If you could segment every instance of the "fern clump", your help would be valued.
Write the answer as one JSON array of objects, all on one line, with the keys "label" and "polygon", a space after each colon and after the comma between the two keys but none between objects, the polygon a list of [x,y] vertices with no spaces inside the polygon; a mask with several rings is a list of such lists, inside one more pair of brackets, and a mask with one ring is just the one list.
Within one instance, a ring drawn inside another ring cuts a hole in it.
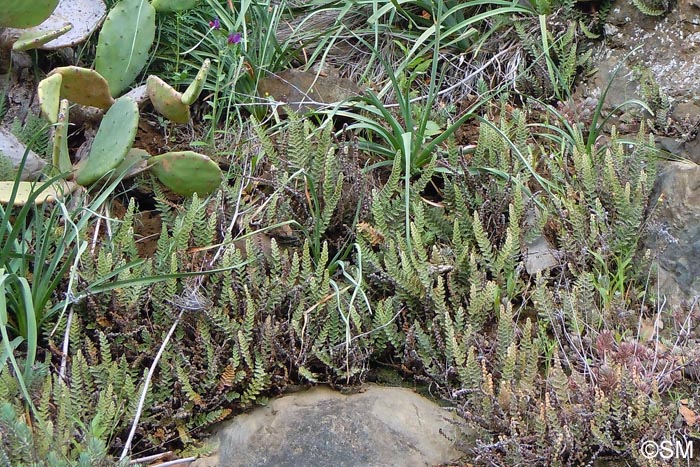
[{"label": "fern clump", "polygon": [[[347,384],[363,379],[369,359],[375,352],[372,305],[364,293],[362,268],[340,259],[353,249],[349,230],[358,212],[360,172],[352,139],[333,140],[329,130],[317,130],[308,123],[293,119],[281,149],[276,149],[269,139],[264,140],[270,154],[260,165],[276,173],[271,182],[252,186],[251,202],[259,202],[258,193],[270,194],[260,208],[240,210],[249,213],[229,231],[232,222],[228,215],[239,198],[225,190],[206,201],[194,196],[179,206],[169,202],[165,194],[154,189],[156,207],[161,210],[161,229],[152,257],[141,258],[137,246],[137,203],[131,199],[121,221],[113,226],[111,238],[81,256],[84,281],[138,281],[135,285],[88,297],[79,316],[91,325],[71,338],[71,354],[95,355],[95,349],[108,349],[98,355],[130,369],[129,388],[138,387],[146,366],[181,311],[183,315],[153,377],[147,407],[139,422],[144,434],[136,440],[143,446],[186,446],[194,452],[207,427],[280,391],[292,382],[340,382]],[[83,372],[75,373],[83,392],[96,386],[119,388],[114,372],[89,386],[84,382],[91,381]],[[271,229],[287,216],[292,216],[294,230]],[[177,277],[183,271],[199,272],[213,269],[217,272],[194,278]],[[141,283],[137,279],[152,276],[164,277],[154,283]],[[126,425],[117,424],[113,435],[123,437]],[[355,198],[341,199],[341,194],[352,191]]]},{"label": "fern clump", "polygon": [[270,196],[263,208],[244,217],[243,225],[271,228],[284,218],[290,226],[284,229],[274,229],[272,233],[283,233],[283,238],[278,235],[285,244],[299,246],[308,240],[314,262],[319,260],[323,241],[328,241],[335,258],[347,256],[350,247],[355,224],[366,218],[370,186],[374,181],[361,173],[357,138],[346,131],[339,140],[331,134],[332,127],[328,124],[320,129],[314,127],[309,120],[302,120],[291,112],[284,138],[277,145],[257,125],[255,128],[268,163],[262,168],[266,173],[256,184],[256,195]]},{"label": "fern clump", "polygon": [[15,118],[12,123],[11,128],[12,133],[24,144],[32,151],[38,155],[46,159],[52,151],[50,141],[50,127],[47,121],[41,117],[29,113],[24,121]]},{"label": "fern clump", "polygon": [[513,22],[515,30],[525,52],[527,59],[522,62],[515,87],[521,92],[533,98],[547,100],[556,99],[563,100],[570,95],[573,89],[574,81],[580,70],[591,68],[591,62],[592,50],[585,50],[579,44],[577,31],[581,30],[592,35],[582,21],[570,21],[567,28],[559,32],[556,27],[550,31],[540,26],[539,30],[527,20]]},{"label": "fern clump", "polygon": [[[95,360],[89,362],[79,351],[74,361],[68,368],[68,383],[57,374],[49,374],[47,362],[37,368],[30,389],[37,395],[30,418],[22,405],[18,384],[6,367],[0,371],[0,392],[3,396],[0,405],[0,457],[7,465],[26,466],[82,466],[89,467],[126,466],[129,461],[117,462],[108,452],[112,428],[127,421],[132,414],[124,405],[124,401],[135,395],[136,389],[127,368],[110,359],[104,360],[95,355]],[[99,375],[107,381],[102,382]]]},{"label": "fern clump", "polygon": [[[530,188],[541,182],[523,162],[543,148],[525,127],[526,110],[509,113],[502,109],[498,123],[482,123],[476,148],[467,155],[450,149],[449,172],[426,172],[406,189],[397,163],[382,190],[373,197],[372,222],[358,230],[358,239],[375,289],[391,297],[375,310],[376,345],[385,345],[409,372],[427,377],[481,433],[481,443],[475,447],[476,461],[494,465],[580,465],[605,452],[639,457],[638,444],[642,439],[660,439],[665,429],[650,420],[670,420],[674,410],[661,393],[679,381],[672,352],[663,353],[668,371],[652,364],[653,346],[629,335],[619,344],[609,340],[613,329],[623,333],[640,314],[620,313],[621,307],[639,307],[639,280],[630,264],[637,261],[655,167],[653,143],[642,128],[635,146],[623,145],[614,131],[605,147],[588,148],[576,134],[560,156],[542,162],[551,181],[546,195],[534,200]],[[561,261],[552,277],[525,275],[521,246],[529,235],[548,235]],[[443,200],[438,206],[420,197],[430,179],[442,188]],[[409,207],[409,232],[396,226]],[[536,206],[542,217],[533,223],[525,215]],[[667,326],[674,329],[679,323],[669,316]],[[625,410],[632,419],[622,420]]]},{"label": "fern clump", "polygon": [[7,181],[14,180],[16,176],[16,171],[14,167],[10,158],[1,152],[0,153],[0,181]]},{"label": "fern clump", "polygon": [[642,98],[646,103],[653,114],[653,119],[648,119],[652,130],[658,134],[666,134],[670,129],[670,106],[669,97],[663,91],[655,79],[651,70],[647,68],[640,67],[635,70],[640,84],[640,93]]},{"label": "fern clump", "polygon": [[[79,257],[80,284],[114,284],[113,290],[74,302],[70,328],[64,319],[46,339],[50,348],[62,349],[58,336],[70,336],[64,378],[48,371],[50,363],[59,368],[63,350],[50,354],[30,393],[35,395],[34,433],[19,424],[19,388],[7,369],[0,371],[0,393],[15,409],[0,421],[18,454],[27,446],[57,462],[79,461],[84,454],[97,464],[114,452],[114,440],[126,439],[144,383],[144,377],[174,323],[176,327],[151,378],[134,443],[144,450],[178,449],[183,456],[206,451],[206,428],[296,384],[327,383],[336,386],[363,382],[378,364],[399,368],[402,376],[430,383],[434,394],[447,400],[480,435],[469,458],[484,465],[581,465],[606,452],[639,457],[640,440],[662,438],[675,413],[665,393],[682,385],[684,365],[694,360],[688,343],[698,335],[679,314],[652,315],[653,297],[645,298],[639,266],[646,258],[640,244],[648,213],[647,205],[656,168],[652,142],[643,125],[634,146],[626,143],[613,131],[606,143],[587,146],[581,126],[569,126],[570,138],[556,140],[554,123],[538,135],[528,123],[530,108],[512,109],[504,100],[479,122],[477,145],[465,150],[450,142],[412,177],[407,176],[398,157],[389,169],[369,177],[360,171],[359,152],[352,134],[335,140],[329,131],[292,116],[286,131],[275,140],[260,131],[263,154],[249,179],[239,180],[206,200],[195,196],[177,205],[154,187],[154,202],[161,221],[152,249],[139,248],[138,204],[132,198],[119,222],[110,221],[107,235]],[[524,264],[524,246],[535,235],[547,239],[559,262],[551,269],[529,274]],[[629,331],[658,319],[646,339]]]},{"label": "fern clump", "polygon": [[659,16],[663,15],[669,11],[671,4],[668,0],[631,0],[631,3],[641,12],[646,15],[651,16]]}]

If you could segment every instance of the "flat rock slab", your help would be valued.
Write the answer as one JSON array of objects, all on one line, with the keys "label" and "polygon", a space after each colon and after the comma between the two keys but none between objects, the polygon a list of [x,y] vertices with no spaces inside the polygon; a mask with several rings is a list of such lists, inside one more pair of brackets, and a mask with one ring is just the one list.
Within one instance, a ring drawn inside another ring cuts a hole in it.
[{"label": "flat rock slab", "polygon": [[192,467],[214,466],[229,467],[243,466],[306,467],[371,467],[432,466],[452,461],[464,455],[454,444],[464,427],[455,424],[459,417],[408,389],[376,386],[369,386],[367,390],[358,394],[344,395],[323,387],[282,397],[270,402],[268,406],[236,418],[218,433],[220,444],[218,459],[202,459],[193,463]]}]

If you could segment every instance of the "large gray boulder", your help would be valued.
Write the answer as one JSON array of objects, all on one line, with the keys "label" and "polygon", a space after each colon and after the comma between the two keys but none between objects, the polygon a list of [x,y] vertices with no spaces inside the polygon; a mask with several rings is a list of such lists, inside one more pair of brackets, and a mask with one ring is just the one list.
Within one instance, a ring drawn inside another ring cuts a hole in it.
[{"label": "large gray boulder", "polygon": [[662,296],[660,302],[664,302],[672,308],[684,300],[693,300],[700,295],[700,166],[692,162],[667,162],[660,165],[660,172],[655,185],[653,200],[654,220],[647,243],[658,266],[656,279]]},{"label": "large gray boulder", "polygon": [[218,432],[220,445],[218,457],[195,461],[191,467],[215,466],[226,467],[246,466],[251,467],[322,467],[414,467],[439,465],[456,459],[464,454],[454,446],[465,426],[453,413],[408,389],[376,386],[370,385],[365,391],[351,395],[345,395],[323,387],[289,395],[271,401],[268,406],[236,418]]}]

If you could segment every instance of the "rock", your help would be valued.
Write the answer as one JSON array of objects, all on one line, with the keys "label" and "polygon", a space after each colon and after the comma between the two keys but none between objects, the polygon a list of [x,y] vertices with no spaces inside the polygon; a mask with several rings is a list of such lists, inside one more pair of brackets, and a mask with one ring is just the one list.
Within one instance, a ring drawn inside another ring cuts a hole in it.
[{"label": "rock", "polygon": [[539,222],[541,215],[537,207],[527,210],[523,224],[525,236],[521,244],[521,249],[524,254],[524,261],[526,272],[531,275],[536,275],[537,273],[553,267],[559,264],[556,255],[557,251],[545,237],[544,235],[535,231],[533,236],[532,232],[536,227]]},{"label": "rock", "polygon": [[680,103],[698,101],[700,97],[700,12],[696,6],[691,6],[691,1],[700,3],[700,0],[683,0],[664,16],[648,16],[641,13],[631,2],[621,1],[614,2],[605,27],[606,40],[594,58],[598,70],[586,86],[578,92],[585,97],[599,93],[611,80],[613,70],[620,64],[620,69],[607,95],[605,110],[609,111],[628,99],[640,97],[639,86],[634,70],[648,69],[662,90],[670,99],[671,104],[675,106]]},{"label": "rock", "polygon": [[12,164],[15,169],[19,167],[26,151],[27,157],[23,170],[21,180],[35,180],[40,174],[46,163],[45,161],[32,151],[27,149],[10,131],[0,126],[0,153],[9,158]]},{"label": "rock", "polygon": [[626,101],[639,97],[638,89],[639,85],[637,81],[633,78],[633,74],[630,68],[622,59],[622,53],[618,51],[610,51],[605,58],[599,58],[600,61],[596,64],[597,70],[595,74],[590,79],[587,87],[580,90],[581,98],[592,97],[597,100],[607,87],[607,91],[604,109],[609,112],[621,105]]},{"label": "rock", "polygon": [[283,104],[287,104],[296,112],[306,112],[326,107],[330,107],[334,104],[360,95],[361,91],[355,83],[350,80],[330,75],[326,76],[318,73],[293,69],[289,69],[269,76],[261,80],[258,86],[258,95],[265,100],[272,98],[279,106],[277,110],[280,114],[284,114]]},{"label": "rock", "polygon": [[688,141],[680,141],[674,138],[668,137],[656,137],[656,147],[669,154],[669,158],[673,160],[678,159],[678,160],[683,159],[696,163],[700,163],[700,139],[696,138]]},{"label": "rock", "polygon": [[696,101],[686,102],[680,103],[675,107],[672,114],[674,119],[678,120],[685,119],[689,119],[700,116],[700,106]]},{"label": "rock", "polygon": [[[223,467],[250,466],[293,467],[302,466],[367,467],[378,466],[405,467],[431,466],[449,462],[464,455],[454,446],[459,436],[465,433],[465,421],[459,425],[457,416],[408,389],[385,387],[371,385],[363,392],[352,395],[344,395],[324,387],[285,396],[272,401],[268,406],[240,416],[218,432],[219,442],[218,466]],[[211,465],[213,458],[197,460],[191,467],[205,467]]]},{"label": "rock", "polygon": [[680,16],[682,20],[693,24],[700,24],[700,0],[679,0],[678,5]]},{"label": "rock", "polygon": [[201,458],[200,458],[190,463],[188,467],[219,467],[219,455],[213,455]]},{"label": "rock", "polygon": [[524,252],[525,252],[524,259],[526,272],[531,275],[535,275],[540,272],[558,265],[559,263],[555,255],[556,250],[552,248],[549,243],[543,235],[540,235],[525,243]]},{"label": "rock", "polygon": [[[644,243],[650,249],[658,267],[657,281],[661,295],[666,297],[666,305],[672,308],[684,300],[690,300],[700,295],[700,165],[688,162],[666,162],[661,165],[661,169],[654,188],[653,200],[654,212],[652,231]],[[663,298],[659,296],[659,303],[663,303]]]}]

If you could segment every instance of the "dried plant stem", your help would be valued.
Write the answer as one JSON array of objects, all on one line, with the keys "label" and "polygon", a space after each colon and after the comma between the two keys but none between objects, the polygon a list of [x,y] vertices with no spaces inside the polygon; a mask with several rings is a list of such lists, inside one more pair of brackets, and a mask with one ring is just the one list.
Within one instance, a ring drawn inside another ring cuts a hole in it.
[{"label": "dried plant stem", "polygon": [[[171,451],[167,451],[162,453],[131,460],[128,465],[142,464],[143,463],[156,461],[161,459],[173,453]],[[187,464],[197,459],[194,457],[189,457],[187,458],[177,459],[157,464],[160,467],[172,466],[184,464]]]},{"label": "dried plant stem", "polygon": [[156,355],[147,375],[136,412],[132,426],[119,460],[123,460],[127,455],[134,437],[143,408],[151,379],[162,355],[183,314],[184,309],[181,309],[179,314],[162,343]]},{"label": "dried plant stem", "polygon": [[67,319],[66,326],[62,348],[61,362],[60,364],[59,377],[61,380],[65,380],[65,376],[67,364],[67,357],[69,349],[70,330],[72,325],[73,313],[72,306],[68,314]]},{"label": "dried plant stem", "polygon": [[163,458],[173,453],[171,451],[167,451],[161,453],[140,458],[131,460],[128,465],[150,462],[162,459]]},{"label": "dried plant stem", "polygon": [[187,458],[179,459],[157,464],[158,467],[165,467],[188,464],[187,465],[197,459],[196,457],[189,457]]}]

